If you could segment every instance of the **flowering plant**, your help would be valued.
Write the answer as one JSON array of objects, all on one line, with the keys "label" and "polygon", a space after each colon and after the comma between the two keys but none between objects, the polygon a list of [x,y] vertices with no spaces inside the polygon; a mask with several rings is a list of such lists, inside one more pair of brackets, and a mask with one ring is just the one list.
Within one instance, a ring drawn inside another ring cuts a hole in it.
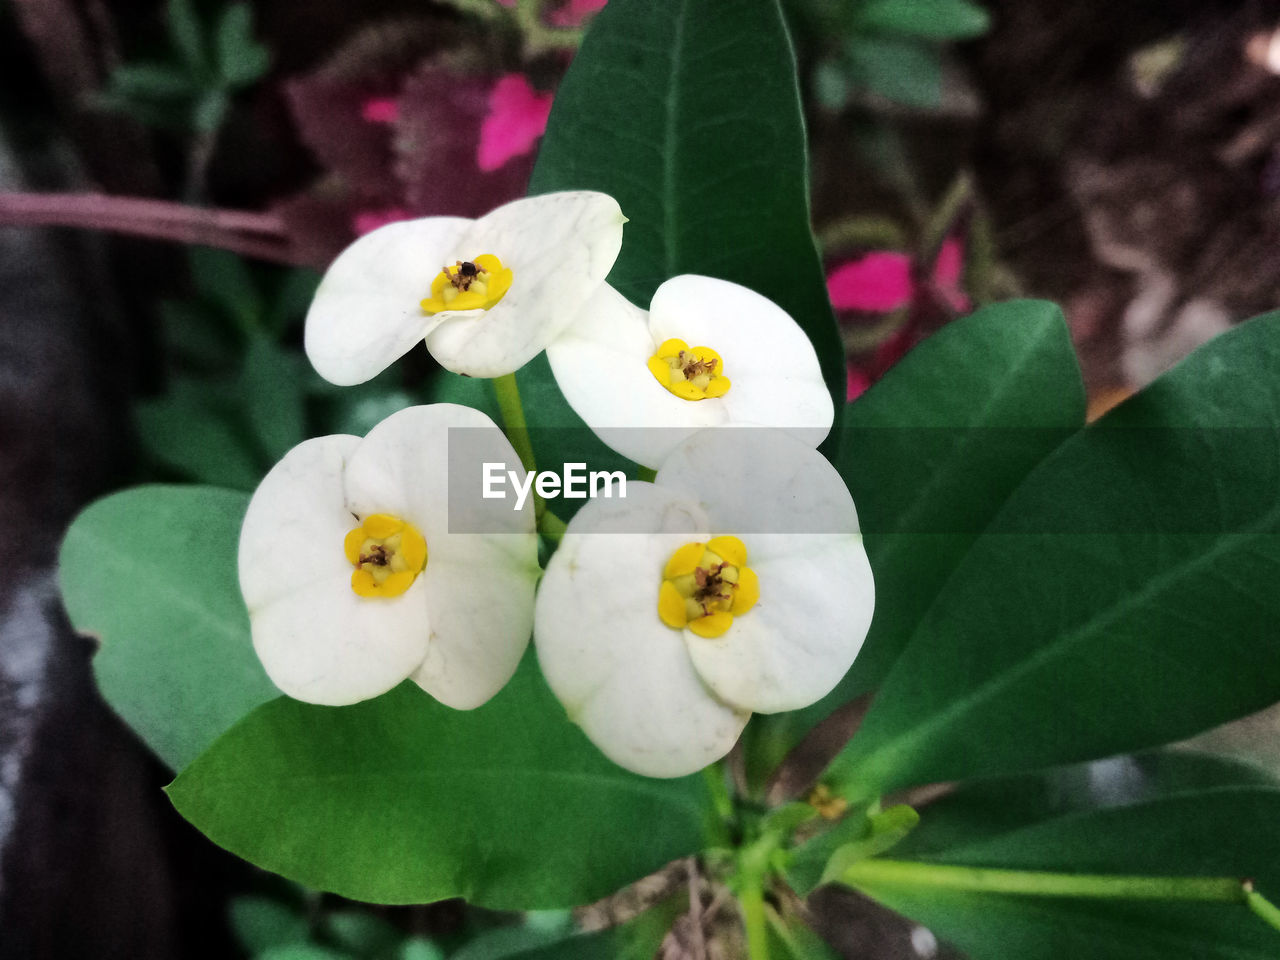
[{"label": "flowering plant", "polygon": [[[338,257],[315,297],[304,338],[314,368],[338,385],[366,381],[422,340],[444,368],[429,404],[406,402],[370,430],[335,431],[286,450],[254,495],[208,487],[142,486],[95,503],[72,526],[61,553],[62,588],[72,622],[102,639],[94,666],[103,695],[177,774],[167,793],[179,812],[214,841],[259,866],[321,890],[389,905],[461,897],[486,908],[537,910],[589,903],[679,859],[740,916],[723,949],[753,958],[823,956],[799,899],[826,883],[854,889],[930,927],[976,957],[1155,956],[1208,958],[1274,955],[1280,914],[1263,895],[1280,890],[1280,787],[1259,770],[1160,747],[1280,700],[1278,568],[1280,313],[1241,324],[1087,428],[1080,373],[1060,311],[1038,300],[986,306],[920,343],[853,403],[843,404],[844,359],[809,221],[803,126],[788,32],[773,0],[613,0],[598,15],[556,97],[527,198],[473,221],[432,219],[382,227]],[[561,941],[540,956],[653,956],[669,924],[634,923]],[[568,466],[588,470],[592,503],[571,503]],[[708,934],[699,886],[686,922]],[[503,478],[530,495],[518,505],[502,494]]]}]

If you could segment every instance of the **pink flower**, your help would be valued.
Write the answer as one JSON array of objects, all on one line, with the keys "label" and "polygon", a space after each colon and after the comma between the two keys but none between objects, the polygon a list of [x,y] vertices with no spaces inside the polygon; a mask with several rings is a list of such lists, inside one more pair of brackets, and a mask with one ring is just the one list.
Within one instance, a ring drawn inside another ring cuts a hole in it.
[{"label": "pink flower", "polygon": [[842,264],[828,275],[827,281],[830,300],[837,311],[851,310],[874,313],[887,313],[907,306],[923,292],[934,292],[952,309],[961,313],[969,308],[969,300],[959,285],[962,276],[964,255],[963,244],[958,238],[951,237],[942,242],[929,284],[933,291],[922,291],[913,278],[913,261],[908,255],[894,251],[874,251],[859,259]]},{"label": "pink flower", "polygon": [[355,215],[352,222],[352,227],[357,234],[362,236],[380,227],[393,222],[411,219],[415,216],[410,211],[400,208],[386,208],[388,209],[359,211]]},{"label": "pink flower", "polygon": [[[939,303],[954,313],[965,313],[972,304],[961,287],[964,261],[963,243],[957,237],[948,237],[941,245],[929,280],[917,283],[913,275],[915,266],[908,255],[894,251],[873,251],[859,259],[841,264],[827,276],[829,298],[836,311],[857,311],[869,313],[890,313],[923,302]],[[912,310],[905,323],[881,343],[870,358],[847,364],[847,400],[853,400],[864,392],[924,336],[917,310]]]},{"label": "pink flower", "polygon": [[371,97],[364,102],[361,107],[361,116],[366,122],[388,124],[393,123],[399,118],[399,106],[397,98],[387,97]]},{"label": "pink flower", "polygon": [[475,161],[481,171],[490,172],[500,168],[513,158],[530,152],[545,130],[553,98],[551,94],[534,91],[524,74],[512,73],[500,78],[489,95],[488,111],[481,124],[480,135]]}]

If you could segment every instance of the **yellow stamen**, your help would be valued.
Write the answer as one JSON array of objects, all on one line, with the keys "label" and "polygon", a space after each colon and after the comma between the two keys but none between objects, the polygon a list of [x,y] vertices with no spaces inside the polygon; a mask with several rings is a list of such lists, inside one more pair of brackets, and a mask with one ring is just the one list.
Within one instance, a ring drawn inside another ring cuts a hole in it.
[{"label": "yellow stamen", "polygon": [[706,543],[689,542],[673,552],[665,567],[658,599],[658,614],[663,623],[674,629],[687,628],[697,636],[710,639],[723,635],[731,626],[735,616],[746,614],[759,599],[760,589],[757,574],[746,565],[747,551],[741,540],[732,536],[719,536]]},{"label": "yellow stamen", "polygon": [[674,338],[664,341],[647,361],[648,368],[658,382],[670,392],[683,399],[693,401],[722,396],[730,389],[731,381],[723,375],[723,362],[719,354],[705,346],[691,347],[683,340]]},{"label": "yellow stamen", "polygon": [[344,554],[354,567],[351,582],[352,591],[362,597],[396,597],[406,592],[427,564],[428,552],[425,539],[416,527],[399,518],[384,513],[367,516],[362,524],[348,532],[344,539]]},{"label": "yellow stamen", "polygon": [[488,310],[502,299],[511,287],[514,275],[512,270],[504,266],[499,258],[490,254],[483,254],[469,261],[456,261],[453,266],[446,265],[432,282],[429,297],[421,301],[421,310],[429,315],[446,311]]}]

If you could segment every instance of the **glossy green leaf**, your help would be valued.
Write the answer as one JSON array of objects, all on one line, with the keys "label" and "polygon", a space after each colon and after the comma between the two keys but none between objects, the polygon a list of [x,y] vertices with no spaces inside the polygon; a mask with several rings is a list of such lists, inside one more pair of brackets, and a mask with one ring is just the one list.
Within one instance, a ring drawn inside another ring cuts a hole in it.
[{"label": "glossy green leaf", "polygon": [[592,901],[702,846],[705,824],[703,785],[698,777],[665,782],[632,775],[608,762],[567,719],[541,679],[531,654],[510,684],[489,703],[470,713],[446,708],[409,683],[377,699],[344,708],[317,707],[282,698],[261,707],[217,741],[169,786],[170,797],[180,812],[211,839],[247,860],[309,886],[372,902],[413,903],[460,896],[485,906],[511,910],[557,907]]},{"label": "glossy green leaf", "polygon": [[793,53],[776,0],[612,0],[596,17],[557,94],[530,187],[533,194],[565,189],[596,189],[615,196],[629,219],[621,254],[608,280],[635,303],[646,308],[656,286],[676,274],[710,274],[749,286],[780,304],[799,322],[815,345],[832,395],[843,400],[845,385],[843,356],[810,226],[806,143]]},{"label": "glossy green leaf", "polygon": [[865,394],[847,407],[838,466],[855,499],[876,584],[876,610],[868,637],[853,667],[831,694],[805,710],[751,721],[774,763],[807,730],[837,707],[880,685],[953,569],[1028,472],[1085,422],[1085,392],[1065,321],[1057,307],[1042,301],[1017,301],[986,308],[952,323],[916,347]]},{"label": "glossy green leaf", "polygon": [[854,795],[919,783],[1013,772],[1140,749],[1185,737],[1280,700],[1280,660],[1274,653],[1280,614],[1280,447],[1280,392],[1272,372],[1280,366],[1280,313],[1244,324],[1213,341],[1096,424],[1070,438],[1028,476],[948,580],[881,688],[861,729],[829,773]]},{"label": "glossy green leaf", "polygon": [[[926,808],[921,828],[897,851],[918,847],[918,861],[1017,870],[1135,875],[1253,877],[1264,894],[1280,892],[1280,791],[1258,771],[1211,758],[1168,754],[1115,760],[1052,772],[1042,777],[1009,778],[966,787]],[[950,891],[916,886],[865,884],[860,889],[926,925],[979,960],[1056,960],[1085,955],[1109,960],[1206,960],[1274,957],[1280,949],[1280,936],[1238,904],[1131,902]]]},{"label": "glossy green leaf", "polygon": [[858,29],[884,31],[906,36],[922,37],[937,40],[954,40],[972,38],[985,33],[989,26],[989,18],[985,10],[969,0],[867,0],[857,6],[854,23]]},{"label": "glossy green leaf", "polygon": [[89,506],[72,524],[60,551],[60,580],[65,605],[75,629],[97,637],[102,645],[92,664],[99,688],[108,703],[171,769],[181,769],[246,712],[277,695],[252,650],[247,616],[238,587],[236,560],[240,524],[248,503],[246,494],[207,487],[145,486],[114,494]]}]

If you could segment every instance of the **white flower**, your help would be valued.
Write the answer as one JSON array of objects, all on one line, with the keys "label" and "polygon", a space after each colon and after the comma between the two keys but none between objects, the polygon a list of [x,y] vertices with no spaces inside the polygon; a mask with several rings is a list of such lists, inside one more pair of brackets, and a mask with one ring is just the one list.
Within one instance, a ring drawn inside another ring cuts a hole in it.
[{"label": "white flower", "polygon": [[628,482],[624,499],[594,498],[573,517],[540,585],[535,616],[535,646],[543,673],[570,716],[603,752],[620,765],[649,776],[668,777],[692,773],[728,753],[752,711],[770,713],[805,707],[828,693],[848,670],[865,638],[874,606],[874,587],[852,500],[838,473],[821,455],[785,432],[760,429],[714,429],[698,433],[669,456],[653,484]]},{"label": "white flower", "polygon": [[[250,615],[254,647],[272,681],[291,698],[336,706],[377,696],[410,677],[437,700],[460,709],[474,708],[492,697],[514,673],[531,633],[534,588],[539,572],[532,508],[516,511],[507,503],[486,518],[506,525],[501,533],[460,533],[455,501],[452,517],[447,480],[459,457],[518,465],[516,453],[489,417],[468,407],[440,404],[404,409],[381,422],[363,439],[343,434],[314,438],[295,447],[267,474],[251,500],[241,531],[238,580]],[[449,456],[450,428],[465,429]],[[478,461],[467,475],[481,476]]]},{"label": "white flower", "polygon": [[428,350],[442,366],[456,373],[479,377],[496,377],[514,372],[544,349],[561,332],[606,277],[620,251],[624,218],[615,200],[605,194],[583,191],[548,194],[510,202],[475,221],[452,217],[434,217],[388,224],[357,240],[334,261],[323,278],[306,319],[305,351],[319,375],[338,385],[354,385],[372,378],[425,338]]},{"label": "white flower", "polygon": [[734,422],[787,429],[815,448],[827,436],[834,419],[834,403],[823,380],[815,350],[804,332],[786,312],[764,297],[740,285],[708,277],[685,275],[670,279],[656,290],[647,315],[606,284],[598,289],[571,326],[546,349],[557,384],[571,406],[607,445],[644,466],[659,467],[667,455],[697,429]]}]

